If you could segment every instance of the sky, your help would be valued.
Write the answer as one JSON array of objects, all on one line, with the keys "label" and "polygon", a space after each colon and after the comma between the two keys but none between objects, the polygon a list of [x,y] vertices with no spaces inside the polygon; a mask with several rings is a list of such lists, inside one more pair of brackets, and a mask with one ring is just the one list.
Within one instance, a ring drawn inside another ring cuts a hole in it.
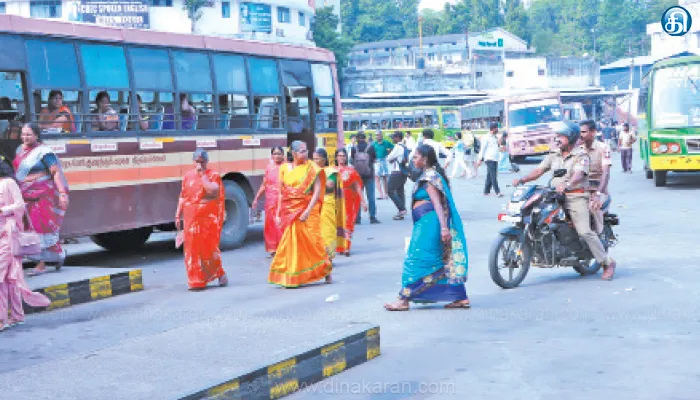
[{"label": "sky", "polygon": [[429,8],[439,10],[443,8],[445,3],[449,1],[450,0],[421,0],[420,4],[419,5],[419,9]]}]

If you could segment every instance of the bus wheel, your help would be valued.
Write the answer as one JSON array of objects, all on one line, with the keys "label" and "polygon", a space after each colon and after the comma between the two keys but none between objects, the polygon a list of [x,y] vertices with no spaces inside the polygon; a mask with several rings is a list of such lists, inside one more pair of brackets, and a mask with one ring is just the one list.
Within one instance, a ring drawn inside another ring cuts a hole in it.
[{"label": "bus wheel", "polygon": [[656,187],[662,187],[666,186],[667,176],[667,171],[653,171],[653,173],[654,183]]},{"label": "bus wheel", "polygon": [[144,228],[104,233],[91,236],[92,241],[99,246],[109,251],[120,252],[137,249],[143,246],[149,238],[153,230],[153,227],[142,227]]},{"label": "bus wheel", "polygon": [[645,175],[646,179],[653,179],[653,172],[645,163],[644,167]]},{"label": "bus wheel", "polygon": [[236,183],[229,180],[224,181],[225,197],[225,211],[226,215],[220,239],[220,248],[224,251],[241,247],[246,237],[249,219],[249,208],[246,195],[242,188]]}]

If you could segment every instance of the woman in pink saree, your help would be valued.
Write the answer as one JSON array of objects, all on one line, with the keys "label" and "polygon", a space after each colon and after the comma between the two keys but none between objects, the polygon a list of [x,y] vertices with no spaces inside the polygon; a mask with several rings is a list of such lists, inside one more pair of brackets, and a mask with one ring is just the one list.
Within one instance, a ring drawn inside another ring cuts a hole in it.
[{"label": "woman in pink saree", "polygon": [[31,306],[44,307],[50,305],[50,300],[41,293],[32,292],[25,281],[22,266],[22,257],[17,255],[19,247],[18,242],[18,234],[24,228],[23,219],[25,205],[20,189],[13,177],[13,171],[2,155],[0,157],[0,331],[15,325],[24,323],[24,314],[22,300]]},{"label": "woman in pink saree", "polygon": [[32,261],[38,262],[32,275],[38,275],[46,272],[46,262],[55,264],[58,271],[66,258],[59,239],[59,233],[68,204],[68,185],[62,170],[61,164],[58,158],[52,150],[41,142],[41,132],[39,126],[31,123],[23,124],[21,135],[22,144],[18,148],[14,161],[15,175],[25,201],[28,215],[34,228],[41,238],[42,252],[36,257],[32,257]]},{"label": "woman in pink saree", "polygon": [[271,160],[267,167],[262,184],[253,202],[252,209],[257,210],[259,201],[263,194],[265,195],[264,205],[265,209],[264,239],[266,251],[274,256],[283,233],[281,227],[276,224],[275,218],[280,192],[280,182],[279,178],[280,172],[280,167],[285,163],[285,151],[279,146],[271,148]]}]

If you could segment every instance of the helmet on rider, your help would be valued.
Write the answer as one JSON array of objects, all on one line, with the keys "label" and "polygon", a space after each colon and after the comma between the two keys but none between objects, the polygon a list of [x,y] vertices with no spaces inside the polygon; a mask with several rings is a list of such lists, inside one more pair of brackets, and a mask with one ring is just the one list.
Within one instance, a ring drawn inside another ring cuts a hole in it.
[{"label": "helmet on rider", "polygon": [[566,137],[568,140],[568,148],[574,147],[577,143],[580,137],[580,129],[579,125],[573,122],[569,121],[557,121],[551,125],[553,130],[556,135]]}]

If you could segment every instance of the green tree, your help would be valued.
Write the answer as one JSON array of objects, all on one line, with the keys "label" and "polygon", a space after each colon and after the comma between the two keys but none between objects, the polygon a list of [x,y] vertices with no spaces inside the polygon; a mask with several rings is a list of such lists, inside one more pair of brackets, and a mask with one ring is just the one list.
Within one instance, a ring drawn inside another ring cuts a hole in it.
[{"label": "green tree", "polygon": [[196,34],[197,30],[197,24],[202,16],[203,8],[207,6],[211,2],[208,0],[184,0],[183,5],[183,10],[186,11],[187,15],[191,22],[191,32]]},{"label": "green tree", "polygon": [[338,67],[339,80],[342,78],[342,67],[347,66],[348,55],[354,43],[351,40],[338,32],[339,17],[335,14],[332,6],[328,6],[317,9],[314,21],[313,32],[314,40],[317,46],[330,50],[334,53]]},{"label": "green tree", "polygon": [[446,3],[443,10],[442,15],[443,20],[438,30],[438,34],[458,34],[467,32],[471,22],[471,5],[470,0],[460,0],[454,4]]},{"label": "green tree", "polygon": [[425,9],[422,13],[422,17],[423,21],[422,26],[422,34],[424,37],[437,35],[443,20],[443,16],[442,12],[430,9]]},{"label": "green tree", "polygon": [[531,34],[532,33],[528,25],[528,17],[521,1],[519,0],[506,0],[504,8],[504,29],[525,40],[529,43],[532,39]]},{"label": "green tree", "polygon": [[500,5],[500,0],[471,0],[471,20],[470,31],[484,31],[491,28],[497,27],[501,27],[503,24]]}]

